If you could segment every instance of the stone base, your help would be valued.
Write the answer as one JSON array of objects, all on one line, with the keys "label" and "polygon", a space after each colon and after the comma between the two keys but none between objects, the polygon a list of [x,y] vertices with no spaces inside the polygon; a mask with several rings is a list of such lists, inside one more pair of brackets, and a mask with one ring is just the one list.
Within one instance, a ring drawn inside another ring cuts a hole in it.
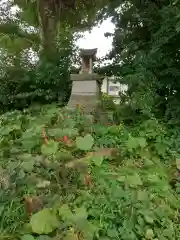
[{"label": "stone base", "polygon": [[93,113],[97,112],[97,107],[99,103],[100,95],[100,86],[99,82],[101,77],[97,74],[93,73],[91,74],[82,72],[84,73],[80,74],[73,74],[71,75],[72,85],[72,90],[70,99],[68,105],[69,108],[75,108],[79,106],[83,108],[85,113]]},{"label": "stone base", "polygon": [[78,106],[82,107],[85,113],[93,113],[97,110],[98,100],[97,96],[95,95],[88,95],[84,96],[80,95],[74,95],[72,94],[69,101],[68,106],[70,108],[76,108]]}]

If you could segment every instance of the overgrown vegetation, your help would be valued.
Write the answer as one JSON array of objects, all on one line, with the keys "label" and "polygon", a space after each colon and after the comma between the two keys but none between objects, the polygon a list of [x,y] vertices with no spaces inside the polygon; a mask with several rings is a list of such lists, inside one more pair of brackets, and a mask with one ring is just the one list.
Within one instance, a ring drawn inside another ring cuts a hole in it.
[{"label": "overgrown vegetation", "polygon": [[109,75],[113,73],[122,77],[121,82],[128,84],[128,90],[126,100],[129,104],[124,106],[123,113],[121,119],[129,118],[130,111],[132,112],[132,116],[131,120],[134,121],[134,117],[145,119],[153,117],[169,122],[171,124],[178,124],[179,112],[179,81],[179,39],[180,35],[179,28],[179,1],[137,1],[131,0],[129,1],[121,1],[120,8],[122,10],[114,8],[112,14],[113,20],[116,26],[113,43],[113,49],[109,56],[115,61],[113,65],[106,68],[106,71]]},{"label": "overgrown vegetation", "polygon": [[23,112],[14,111],[1,116],[1,125],[0,129],[1,141],[1,228],[0,239],[62,239],[66,238],[99,239],[107,238],[114,239],[179,239],[179,215],[178,211],[179,201],[175,186],[171,182],[175,175],[176,168],[171,166],[170,161],[177,161],[177,167],[179,168],[178,156],[172,154],[168,136],[166,140],[161,141],[166,135],[166,129],[153,119],[133,129],[127,129],[122,124],[118,126],[103,126],[98,124],[90,125],[91,116],[84,116],[79,111],[70,112],[50,105],[42,108],[30,109]]},{"label": "overgrown vegetation", "polygon": [[71,90],[70,73],[75,54],[75,43],[79,36],[79,31],[83,31],[91,28],[97,21],[102,19],[104,15],[104,10],[108,4],[108,1],[94,1],[90,2],[82,1],[80,3],[77,1],[44,1],[40,0],[32,1],[10,0],[3,3],[0,9],[1,14],[0,19],[0,28],[1,72],[0,80],[1,84],[0,100],[1,110],[6,111],[12,109],[21,109],[33,103],[38,103],[45,104],[53,102],[57,102],[62,105],[66,104],[69,99]]},{"label": "overgrown vegetation", "polygon": [[[103,240],[107,239],[134,240],[180,240],[179,196],[180,190],[180,171],[179,90],[179,1],[140,1],[134,0],[124,1],[73,1],[15,0],[2,3],[0,21],[0,48],[1,52],[0,67],[0,113],[0,154],[0,240],[33,240],[84,239]],[[109,16],[115,24],[115,32],[113,36],[113,49],[109,56],[114,63],[101,69],[95,69],[97,73],[120,76],[119,81],[128,85],[128,93],[121,98],[121,104],[116,106],[109,96],[103,95],[102,110],[113,112],[114,122],[93,122],[93,116],[83,114],[83,109],[69,110],[64,107],[68,101],[71,90],[69,78],[75,49],[75,41],[80,30],[90,28],[99,21]],[[18,12],[12,13],[12,6],[19,6]]]}]

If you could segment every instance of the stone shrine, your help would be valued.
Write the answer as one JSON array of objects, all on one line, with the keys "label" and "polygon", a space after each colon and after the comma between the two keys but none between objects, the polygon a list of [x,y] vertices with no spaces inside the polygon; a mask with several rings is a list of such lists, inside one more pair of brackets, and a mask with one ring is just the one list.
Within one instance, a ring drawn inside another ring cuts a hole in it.
[{"label": "stone shrine", "polygon": [[85,114],[86,113],[96,113],[98,106],[99,108],[100,94],[100,88],[101,78],[98,74],[94,73],[93,72],[93,61],[95,61],[96,57],[97,49],[81,49],[80,54],[82,62],[81,70],[80,70],[79,74],[71,74],[72,86],[72,90],[70,99],[68,105],[68,107],[72,108],[76,108],[78,105],[83,106]]},{"label": "stone shrine", "polygon": [[81,49],[80,51],[80,55],[82,63],[82,65],[80,73],[92,73],[93,69],[93,62],[94,60],[95,62],[96,58],[97,49]]}]

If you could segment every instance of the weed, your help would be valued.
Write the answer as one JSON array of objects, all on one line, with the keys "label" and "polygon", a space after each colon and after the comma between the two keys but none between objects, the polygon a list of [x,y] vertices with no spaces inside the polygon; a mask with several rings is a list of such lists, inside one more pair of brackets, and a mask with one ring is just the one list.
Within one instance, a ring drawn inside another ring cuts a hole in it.
[{"label": "weed", "polygon": [[179,216],[178,212],[179,204],[179,184],[176,177],[175,186],[171,186],[170,179],[174,170],[179,170],[179,163],[177,151],[178,145],[174,145],[174,138],[165,127],[154,119],[145,122],[135,127],[127,127],[123,124],[110,126],[105,126],[95,123],[89,127],[90,116],[85,116],[77,110],[72,112],[52,106],[45,106],[38,112],[21,112],[17,111],[4,114],[0,118],[0,145],[1,149],[0,156],[0,182],[1,186],[0,195],[0,239],[12,240],[16,239],[31,240],[75,238],[80,239],[121,239],[125,240],[146,239],[179,239]]}]

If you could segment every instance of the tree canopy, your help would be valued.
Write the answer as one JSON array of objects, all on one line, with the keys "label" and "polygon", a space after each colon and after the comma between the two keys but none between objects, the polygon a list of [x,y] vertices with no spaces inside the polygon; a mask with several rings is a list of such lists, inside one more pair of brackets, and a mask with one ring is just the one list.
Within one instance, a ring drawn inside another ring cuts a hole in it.
[{"label": "tree canopy", "polygon": [[[141,114],[145,117],[155,116],[161,118],[171,119],[173,115],[178,114],[179,96],[179,29],[180,24],[179,7],[179,1],[162,1],[158,0],[154,1],[125,0],[119,1],[103,1],[99,0],[93,1],[36,1],[10,0],[1,6],[0,40],[2,71],[6,72],[7,67],[12,70],[12,66],[16,66],[12,72],[17,71],[17,66],[22,71],[31,71],[29,81],[34,74],[35,83],[30,85],[37,86],[37,81],[40,86],[35,89],[44,88],[47,90],[51,86],[43,79],[49,79],[49,84],[55,81],[59,88],[69,78],[66,73],[65,81],[62,73],[60,80],[56,81],[58,75],[63,72],[69,72],[72,59],[72,54],[75,50],[74,43],[78,36],[79,32],[90,28],[95,24],[110,16],[115,26],[115,31],[113,35],[113,49],[107,57],[113,61],[113,64],[105,67],[96,69],[97,72],[108,75],[114,74],[121,77],[120,81],[129,85],[127,96],[128,108],[132,109],[135,113]],[[53,78],[49,78],[49,73],[50,69],[54,71]],[[32,60],[32,52],[34,52],[36,57]],[[47,78],[43,72],[47,68]],[[16,7],[16,12],[11,10]],[[18,85],[16,89],[20,89]]]},{"label": "tree canopy", "polygon": [[[99,21],[103,19],[105,9],[109,2],[100,0],[94,1],[43,1],[45,0],[29,1],[15,0],[13,1],[7,1],[1,8],[0,37],[0,46],[2,53],[2,67],[6,77],[2,79],[4,87],[3,90],[2,105],[7,104],[7,102],[14,104],[14,100],[10,99],[18,96],[18,102],[21,95],[24,100],[24,93],[20,94],[23,90],[27,96],[31,96],[27,103],[32,100],[32,96],[38,99],[42,97],[49,101],[61,98],[66,94],[64,91],[70,83],[69,80],[69,72],[74,53],[75,47],[74,43],[78,37],[79,31],[83,31],[90,28]],[[16,77],[11,78],[14,74],[21,79],[25,77],[25,81],[14,80]],[[12,79],[12,88],[10,88],[10,84],[6,83]],[[17,70],[21,72],[20,77],[18,75]]]},{"label": "tree canopy", "polygon": [[114,62],[111,66],[108,66],[107,71],[112,74],[116,74],[121,76],[121,81],[125,82],[129,87],[127,98],[130,106],[133,110],[133,111],[140,112],[149,117],[154,116],[171,120],[173,114],[179,114],[179,107],[177,108],[179,104],[179,66],[180,62],[179,55],[179,43],[180,34],[179,30],[180,20],[179,10],[180,8],[179,1],[145,1],[131,0],[129,1],[123,1],[119,4],[119,8],[110,9],[112,20],[115,24],[115,32],[113,36],[113,48],[109,56]]}]

